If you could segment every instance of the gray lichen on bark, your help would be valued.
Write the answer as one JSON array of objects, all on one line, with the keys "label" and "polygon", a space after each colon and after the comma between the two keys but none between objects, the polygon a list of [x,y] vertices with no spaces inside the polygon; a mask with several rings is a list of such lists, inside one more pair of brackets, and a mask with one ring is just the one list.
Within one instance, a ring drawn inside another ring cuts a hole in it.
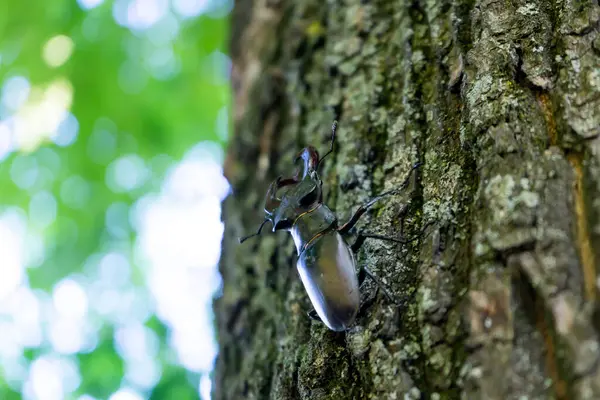
[{"label": "gray lichen on bark", "polygon": [[[600,399],[597,285],[600,237],[600,11],[597,1],[488,1],[314,1],[257,0],[237,2],[233,14],[232,56],[234,61],[235,127],[224,169],[235,191],[224,207],[225,233],[220,269],[223,276],[223,292],[215,305],[220,348],[213,394],[215,399],[497,399]],[[381,234],[422,238],[406,245],[367,240],[358,254],[358,262],[372,268],[397,298],[400,306],[391,305],[369,282],[364,288],[365,311],[360,314],[355,327],[344,333],[334,333],[305,316],[310,306],[294,268],[294,247],[287,236],[267,234],[240,247],[235,239],[258,226],[266,186],[278,175],[292,175],[292,156],[307,143],[326,149],[332,119],[341,120],[335,154],[327,159],[323,173],[326,203],[344,220],[358,204],[383,191],[398,187],[415,161],[423,164],[405,193],[385,200],[366,216],[361,226]]]}]

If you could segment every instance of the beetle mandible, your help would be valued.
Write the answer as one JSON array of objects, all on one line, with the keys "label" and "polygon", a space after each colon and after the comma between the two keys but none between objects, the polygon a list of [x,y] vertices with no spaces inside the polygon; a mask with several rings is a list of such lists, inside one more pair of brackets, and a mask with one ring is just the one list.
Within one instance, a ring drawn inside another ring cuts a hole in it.
[{"label": "beetle mandible", "polygon": [[[308,146],[302,149],[295,158],[294,163],[303,160],[302,175],[299,170],[294,177],[286,178],[279,177],[271,183],[266,195],[265,206],[265,219],[255,233],[240,239],[240,243],[254,236],[260,235],[262,229],[268,221],[273,225],[273,232],[281,230],[290,231],[298,253],[297,268],[306,291],[314,308],[309,314],[312,318],[319,319],[332,331],[342,331],[348,329],[356,319],[360,306],[360,285],[367,275],[390,297],[389,293],[377,277],[364,265],[356,275],[354,252],[356,248],[347,244],[345,239],[362,215],[375,203],[386,196],[397,193],[408,185],[411,173],[421,164],[414,164],[401,187],[380,194],[359,207],[347,222],[340,226],[337,217],[322,201],[322,182],[318,173],[319,165],[333,151],[337,124],[335,120],[332,127],[332,137],[329,151],[321,158],[314,147]],[[358,236],[362,239],[369,237],[404,243],[409,241],[361,232]],[[354,243],[360,245],[358,240]]]}]

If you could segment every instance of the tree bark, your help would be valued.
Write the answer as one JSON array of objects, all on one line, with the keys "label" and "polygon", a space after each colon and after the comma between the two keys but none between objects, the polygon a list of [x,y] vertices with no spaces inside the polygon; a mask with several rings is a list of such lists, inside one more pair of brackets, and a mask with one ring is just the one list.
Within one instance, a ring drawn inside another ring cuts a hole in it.
[{"label": "tree bark", "polygon": [[[215,373],[213,399],[600,399],[598,284],[600,227],[600,9],[597,1],[586,0],[320,1],[253,0],[237,2],[233,14],[232,58],[235,97],[234,128],[225,169],[234,191],[224,204],[225,233],[220,268],[223,278],[223,293],[214,303],[220,348]],[[400,304],[394,306],[368,281],[362,291],[365,306],[354,328],[338,334],[305,316],[311,306],[295,271],[295,250],[288,234],[264,232],[261,238],[239,245],[237,239],[259,227],[266,187],[276,176],[293,174],[293,155],[307,144],[326,150],[334,117],[340,120],[336,148],[322,172],[327,203],[343,221],[357,206],[376,194],[399,186],[412,164],[423,163],[405,193],[385,200],[364,218],[362,226],[381,234],[415,237],[427,226],[420,239],[405,245],[368,239],[357,255],[358,263],[367,265],[384,281]]]}]

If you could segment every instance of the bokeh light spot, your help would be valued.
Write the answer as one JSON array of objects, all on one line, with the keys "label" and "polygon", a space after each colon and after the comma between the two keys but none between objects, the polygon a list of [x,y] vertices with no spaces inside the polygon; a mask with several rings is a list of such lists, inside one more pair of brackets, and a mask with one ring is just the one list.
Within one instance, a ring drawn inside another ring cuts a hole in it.
[{"label": "bokeh light spot", "polygon": [[115,156],[117,142],[115,134],[105,129],[100,128],[94,130],[88,139],[87,148],[87,152],[90,158],[93,161],[98,164],[105,165],[109,163]]},{"label": "bokeh light spot", "polygon": [[129,261],[124,254],[117,252],[110,252],[103,256],[100,261],[98,266],[99,278],[101,283],[108,287],[114,287],[118,288],[124,286],[129,283],[131,269]]},{"label": "bokeh light spot", "polygon": [[18,156],[14,158],[11,165],[10,174],[13,181],[19,188],[24,189],[32,188],[35,184],[39,174],[39,168],[37,160],[32,155],[25,155],[21,156]]},{"label": "bokeh light spot", "polygon": [[2,266],[0,270],[2,277],[0,280],[0,299],[15,290],[24,278],[24,246],[25,224],[20,215],[14,212],[9,211],[0,215],[0,254],[2,254]]},{"label": "bokeh light spot", "polygon": [[127,17],[129,2],[129,0],[116,0],[113,2],[112,11],[113,17],[116,23],[121,26],[127,26]]},{"label": "bokeh light spot", "polygon": [[204,67],[206,70],[205,74],[211,77],[211,81],[215,84],[223,84],[228,82],[231,73],[232,63],[230,57],[223,53],[219,51],[215,51],[206,57]]},{"label": "bokeh light spot", "polygon": [[82,349],[84,345],[83,322],[76,320],[59,317],[50,320],[49,334],[49,338],[53,348],[58,353],[68,355],[76,353]]},{"label": "bokeh light spot", "polygon": [[44,60],[48,66],[55,68],[64,64],[70,57],[73,51],[74,43],[72,39],[65,35],[57,35],[48,40],[43,47],[42,54]]},{"label": "bokeh light spot", "polygon": [[206,11],[210,5],[211,1],[209,0],[172,0],[172,6],[176,13],[182,17],[187,18],[195,17]]},{"label": "bokeh light spot", "polygon": [[56,310],[61,316],[69,318],[80,319],[84,318],[86,316],[88,308],[88,301],[87,296],[82,286],[74,280],[70,278],[66,278],[55,284],[53,292],[53,303]]},{"label": "bokeh light spot", "polygon": [[14,146],[12,138],[12,132],[7,122],[0,121],[0,162],[4,160],[13,150]]},{"label": "bokeh light spot", "polygon": [[28,232],[26,239],[27,246],[25,264],[26,268],[35,268],[40,266],[44,261],[46,257],[46,244],[43,235],[39,233],[32,232]]},{"label": "bokeh light spot", "polygon": [[36,149],[47,139],[53,136],[61,123],[64,119],[67,111],[71,106],[73,95],[73,88],[69,80],[58,78],[53,81],[44,89],[36,87],[32,89],[32,93],[29,100],[21,107],[15,117],[13,134],[17,147],[25,151],[32,151]]},{"label": "bokeh light spot", "polygon": [[[187,320],[181,319],[178,324],[182,329],[175,329],[171,338],[176,349],[179,360],[183,366],[190,370],[202,372],[209,372],[212,368],[217,352],[217,346],[213,338],[209,323],[200,319],[193,321],[188,318]],[[198,341],[198,337],[205,338],[202,341]]]},{"label": "bokeh light spot", "polygon": [[203,374],[200,380],[199,387],[199,391],[202,399],[205,400],[210,400],[211,396],[212,382],[208,374]]},{"label": "bokeh light spot", "polygon": [[230,115],[228,107],[222,107],[219,111],[217,115],[216,122],[216,131],[219,138],[220,139],[225,142],[229,136],[229,121]]},{"label": "bokeh light spot", "polygon": [[129,206],[125,203],[117,202],[110,205],[107,210],[105,218],[107,231],[114,237],[120,239],[124,239],[130,234],[129,219]]},{"label": "bokeh light spot", "polygon": [[143,185],[147,180],[149,176],[149,171],[143,159],[137,155],[133,154],[129,155],[123,156],[111,163],[107,169],[106,178],[106,182],[108,187],[115,192],[124,192],[136,189]]},{"label": "bokeh light spot", "polygon": [[40,191],[32,196],[29,205],[29,215],[32,225],[40,229],[43,229],[54,223],[57,213],[57,204],[53,195],[47,191]]},{"label": "bokeh light spot", "polygon": [[31,363],[28,381],[24,388],[28,398],[34,398],[37,400],[59,400],[64,399],[66,394],[73,392],[80,385],[81,379],[78,368],[74,361],[70,359],[51,355],[43,355],[36,359]]},{"label": "bokeh light spot", "polygon": [[[212,170],[215,165],[219,166],[224,164],[225,153],[222,146],[215,142],[211,141],[202,141],[191,148],[186,154],[186,159],[199,160],[207,161],[206,162],[205,166],[207,166]],[[219,198],[223,198],[228,191],[229,185],[221,174],[221,178],[216,180],[217,184],[216,187]],[[220,171],[220,167],[215,170]]]},{"label": "bokeh light spot", "polygon": [[27,100],[30,94],[31,86],[28,80],[22,76],[14,76],[7,79],[6,80],[2,88],[1,100],[1,104],[8,109],[12,111],[18,110]]},{"label": "bokeh light spot", "polygon": [[43,400],[56,400],[61,399],[64,395],[64,390],[60,373],[54,362],[43,358],[38,358],[31,364],[30,371],[30,381],[32,394],[38,399]]},{"label": "bokeh light spot", "polygon": [[[215,194],[219,200],[223,200],[229,191],[229,185],[222,174],[220,165],[207,160],[190,159],[189,161],[182,163],[170,171],[166,184],[167,189],[172,193],[185,199],[192,199]],[[203,149],[193,148],[191,154],[198,153],[203,154]]]},{"label": "bokeh light spot", "polygon": [[152,53],[146,58],[146,64],[148,69],[154,78],[161,80],[170,78],[177,72],[178,66],[174,53],[171,47],[163,47],[161,48],[153,49]]},{"label": "bokeh light spot", "polygon": [[2,372],[4,380],[9,387],[16,392],[20,391],[22,384],[22,382],[26,380],[29,370],[29,363],[23,356],[11,358],[9,363],[5,355],[4,364],[10,366],[9,368],[5,367]]},{"label": "bokeh light spot", "polygon": [[0,315],[3,314],[13,321],[12,329],[15,334],[20,347],[36,347],[40,345],[42,341],[41,318],[41,303],[35,294],[28,288],[22,285],[9,296],[3,300],[0,309]]},{"label": "bokeh light spot", "polygon": [[48,169],[52,175],[53,179],[57,177],[60,172],[61,166],[61,161],[60,157],[54,149],[47,147],[45,147],[38,150],[35,155],[38,160],[40,165],[42,165]]},{"label": "bokeh light spot", "polygon": [[77,136],[79,129],[79,123],[76,117],[72,114],[69,111],[61,122],[58,127],[56,131],[51,137],[52,141],[59,146],[63,147],[71,145],[75,140]]},{"label": "bokeh light spot", "polygon": [[143,400],[143,398],[141,394],[134,390],[129,388],[123,388],[112,394],[109,398],[109,400]]},{"label": "bokeh light spot", "polygon": [[150,357],[154,357],[158,354],[159,344],[155,333],[150,329],[140,324],[130,324],[119,329],[115,333],[115,337],[117,349],[123,358],[129,360],[144,360]]},{"label": "bokeh light spot", "polygon": [[161,376],[161,369],[156,358],[145,357],[144,359],[132,361],[128,360],[126,363],[125,379],[139,388],[144,389],[151,389],[157,384]]},{"label": "bokeh light spot", "polygon": [[146,34],[149,40],[156,46],[163,46],[169,44],[174,41],[179,33],[180,25],[179,21],[173,14],[169,12],[159,21],[146,31]]},{"label": "bokeh light spot", "polygon": [[96,398],[92,396],[87,394],[83,394],[76,399],[79,400],[97,400]]},{"label": "bokeh light spot", "polygon": [[156,23],[166,14],[169,5],[167,0],[130,0],[127,10],[127,24],[131,29],[138,30],[147,29]]},{"label": "bokeh light spot", "polygon": [[223,18],[232,11],[234,4],[234,0],[213,0],[211,9],[207,11],[207,15],[213,18]]},{"label": "bokeh light spot", "polygon": [[81,209],[87,205],[91,195],[91,188],[89,183],[85,179],[78,175],[73,175],[64,180],[60,188],[60,194],[62,202],[69,207],[75,209]]},{"label": "bokeh light spot", "polygon": [[77,0],[78,3],[82,9],[87,10],[94,8],[100,5],[105,1],[103,0]]}]

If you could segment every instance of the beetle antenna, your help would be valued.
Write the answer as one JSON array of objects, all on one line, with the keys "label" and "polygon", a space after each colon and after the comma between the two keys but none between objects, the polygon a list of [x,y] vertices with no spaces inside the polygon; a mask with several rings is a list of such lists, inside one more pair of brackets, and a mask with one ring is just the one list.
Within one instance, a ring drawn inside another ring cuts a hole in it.
[{"label": "beetle antenna", "polygon": [[330,148],[328,152],[320,159],[315,169],[317,172],[320,165],[320,164],[327,156],[333,152],[334,144],[335,140],[335,136],[337,129],[338,123],[335,119],[332,125],[332,134]]},{"label": "beetle antenna", "polygon": [[247,239],[260,235],[261,231],[264,226],[269,220],[267,219],[265,219],[261,224],[258,229],[256,233],[243,237],[242,237],[238,239],[240,244],[247,240]]}]

